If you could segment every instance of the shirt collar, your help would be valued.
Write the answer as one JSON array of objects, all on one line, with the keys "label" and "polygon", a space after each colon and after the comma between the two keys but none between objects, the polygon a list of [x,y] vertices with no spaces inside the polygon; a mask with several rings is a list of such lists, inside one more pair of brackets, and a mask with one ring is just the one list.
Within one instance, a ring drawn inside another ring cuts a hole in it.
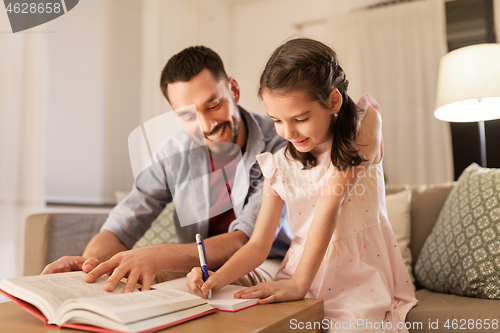
[{"label": "shirt collar", "polygon": [[255,162],[256,160],[255,156],[263,152],[265,145],[264,137],[261,129],[259,125],[255,119],[244,107],[238,106],[242,117],[245,121],[247,128],[247,133],[246,152],[244,156],[245,165],[248,162]]}]

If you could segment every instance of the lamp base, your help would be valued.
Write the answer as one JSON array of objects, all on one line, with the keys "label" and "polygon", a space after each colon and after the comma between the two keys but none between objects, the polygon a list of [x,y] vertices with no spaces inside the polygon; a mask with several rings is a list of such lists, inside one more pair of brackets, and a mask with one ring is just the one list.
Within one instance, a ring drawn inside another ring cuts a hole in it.
[{"label": "lamp base", "polygon": [[481,162],[481,166],[486,168],[487,166],[486,144],[485,129],[485,127],[484,120],[480,120],[478,123],[479,128],[480,144]]}]

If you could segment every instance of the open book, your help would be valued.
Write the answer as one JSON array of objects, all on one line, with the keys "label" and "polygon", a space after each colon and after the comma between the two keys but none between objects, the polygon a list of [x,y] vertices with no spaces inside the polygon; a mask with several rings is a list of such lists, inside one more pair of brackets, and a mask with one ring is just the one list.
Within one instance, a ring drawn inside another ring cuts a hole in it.
[{"label": "open book", "polygon": [[[205,299],[208,304],[222,311],[235,312],[257,304],[258,300],[254,298],[250,299],[235,299],[233,294],[247,287],[232,285],[227,285],[215,294],[213,294],[211,299]],[[166,290],[173,289],[189,293],[186,283],[187,277],[177,279],[153,285],[152,287],[157,290]]]},{"label": "open book", "polygon": [[[185,279],[182,287],[180,281],[170,282],[154,285],[155,290],[140,292],[135,289],[133,293],[121,294],[125,284],[121,281],[112,293],[104,290],[104,284],[108,277],[103,275],[93,283],[84,282],[85,273],[81,271],[55,274],[5,279],[0,282],[0,289],[8,297],[34,315],[41,319],[47,324],[99,332],[119,331],[124,332],[152,332],[190,320],[217,311],[215,307],[208,304],[206,300],[186,292]],[[218,304],[226,310],[234,311],[251,305],[241,300],[234,299],[233,294],[238,290],[232,291],[234,286],[230,286],[229,296],[225,297],[222,290],[213,305]],[[255,305],[258,300],[253,300]],[[244,287],[235,287],[240,289]]]}]

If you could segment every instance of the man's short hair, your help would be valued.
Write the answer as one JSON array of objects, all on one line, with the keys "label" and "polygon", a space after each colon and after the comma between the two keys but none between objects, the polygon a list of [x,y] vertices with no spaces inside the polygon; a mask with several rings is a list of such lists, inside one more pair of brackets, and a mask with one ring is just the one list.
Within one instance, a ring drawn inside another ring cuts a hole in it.
[{"label": "man's short hair", "polygon": [[165,97],[169,100],[167,94],[167,88],[168,84],[178,82],[186,82],[206,68],[211,72],[215,80],[219,80],[223,79],[228,80],[228,77],[221,59],[218,54],[209,48],[202,46],[194,46],[186,48],[169,59],[162,72],[160,82],[160,88]]}]

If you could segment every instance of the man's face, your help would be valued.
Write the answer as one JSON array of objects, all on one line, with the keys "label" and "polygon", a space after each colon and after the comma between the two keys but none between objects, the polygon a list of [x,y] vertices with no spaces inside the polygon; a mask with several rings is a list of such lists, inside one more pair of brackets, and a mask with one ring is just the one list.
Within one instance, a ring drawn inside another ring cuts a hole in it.
[{"label": "man's face", "polygon": [[[237,106],[239,98],[239,88],[237,82],[233,79],[216,81],[208,69],[203,69],[201,72],[186,82],[176,82],[167,85],[167,93],[172,107],[182,123],[184,130],[192,140],[200,144],[207,144],[212,153],[216,155],[224,155],[235,150],[241,123],[241,116]],[[197,109],[188,107],[193,104]]]}]

